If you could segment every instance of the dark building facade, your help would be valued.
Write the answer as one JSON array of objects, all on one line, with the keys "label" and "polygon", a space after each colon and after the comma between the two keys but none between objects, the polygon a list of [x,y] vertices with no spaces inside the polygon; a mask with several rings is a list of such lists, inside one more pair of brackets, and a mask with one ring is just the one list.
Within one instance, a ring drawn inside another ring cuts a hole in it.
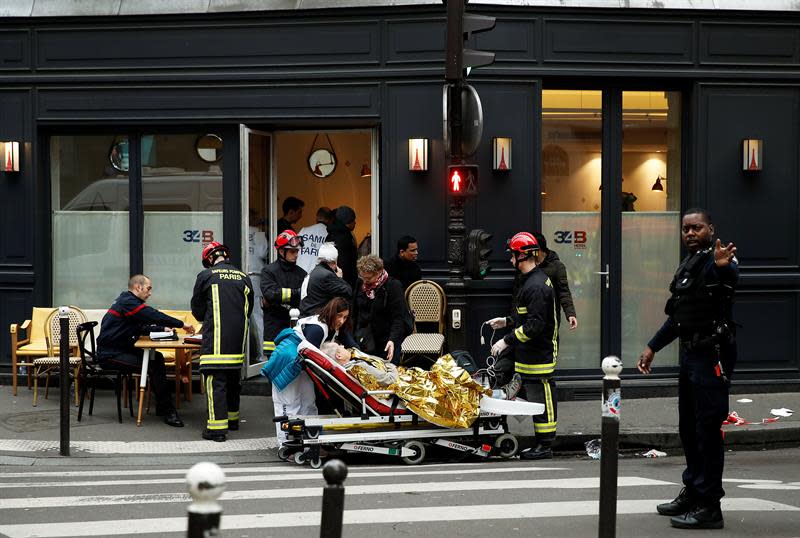
[{"label": "dark building facade", "polygon": [[[19,172],[0,172],[0,320],[4,328],[29,317],[32,307],[65,304],[104,309],[124,286],[129,274],[143,271],[154,277],[154,305],[186,309],[203,242],[221,239],[233,248],[236,262],[251,265],[275,234],[282,201],[293,194],[307,202],[297,228],[313,225],[317,206],[352,206],[358,215],[355,237],[362,247],[390,258],[397,238],[408,233],[419,240],[423,277],[446,283],[448,203],[442,130],[445,12],[439,4],[386,7],[368,3],[351,8],[114,16],[108,15],[0,18],[0,141],[19,141]],[[560,374],[575,379],[596,376],[602,355],[619,353],[629,365],[662,321],[666,287],[680,257],[679,212],[694,205],[709,208],[722,239],[737,242],[742,276],[735,309],[740,328],[739,378],[769,383],[797,381],[800,373],[800,13],[789,11],[747,11],[469,5],[469,10],[497,17],[496,29],[476,36],[474,48],[496,52],[495,64],[473,71],[467,79],[480,95],[484,117],[482,141],[471,161],[481,165],[479,195],[465,203],[465,225],[493,233],[492,271],[485,280],[467,282],[468,305],[462,329],[469,351],[482,359],[489,351],[479,343],[483,320],[506,313],[514,275],[505,255],[505,240],[518,230],[540,230],[568,267],[579,320],[576,332],[562,328]],[[664,379],[673,378],[678,354],[673,346],[658,357]],[[10,372],[10,340],[5,329],[0,337],[0,375]]]}]

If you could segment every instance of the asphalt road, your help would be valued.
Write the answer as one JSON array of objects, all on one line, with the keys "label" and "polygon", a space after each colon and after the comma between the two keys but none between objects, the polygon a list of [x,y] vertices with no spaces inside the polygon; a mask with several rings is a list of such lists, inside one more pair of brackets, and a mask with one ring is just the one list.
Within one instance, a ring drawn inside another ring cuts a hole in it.
[{"label": "asphalt road", "polygon": [[[362,461],[351,459],[346,487],[345,533],[347,537],[435,536],[484,537],[526,536],[567,537],[596,536],[599,463],[585,458],[560,458],[544,462],[505,461],[436,463],[414,467],[378,460]],[[188,499],[184,478],[186,466],[100,466],[84,460],[80,467],[8,466],[0,468],[0,535],[9,537],[38,536],[185,536]],[[224,466],[228,486],[221,500],[223,537],[317,537],[323,480],[320,471],[287,463],[280,463],[268,452],[263,460]],[[722,537],[800,537],[800,448],[770,451],[728,453],[726,472],[725,529],[713,534]],[[680,489],[681,458],[669,457],[656,459],[622,459],[619,468],[618,536],[677,536],[690,532],[671,529],[667,518],[655,514],[654,504],[671,499]]]}]

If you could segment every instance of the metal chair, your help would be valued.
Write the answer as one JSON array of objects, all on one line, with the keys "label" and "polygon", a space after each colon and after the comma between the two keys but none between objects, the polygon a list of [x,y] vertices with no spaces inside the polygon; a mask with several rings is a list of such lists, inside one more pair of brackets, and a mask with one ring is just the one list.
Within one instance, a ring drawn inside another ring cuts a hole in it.
[{"label": "metal chair", "polygon": [[[46,375],[46,384],[45,399],[49,393],[50,376],[52,372],[57,372],[60,366],[59,348],[61,333],[60,321],[58,309],[54,309],[47,318],[44,325],[45,337],[47,344],[47,357],[33,359],[34,373],[34,390],[33,407],[38,404],[38,382],[41,375]],[[81,363],[80,357],[71,355],[78,346],[77,326],[86,321],[85,315],[80,309],[71,306],[69,310],[69,334],[68,338],[70,351],[69,364],[70,368],[73,372],[73,377],[76,381],[75,388],[75,405],[78,405],[78,375]]]},{"label": "metal chair", "polygon": [[131,417],[133,417],[132,391],[130,389],[132,378],[131,374],[115,369],[101,368],[97,358],[94,328],[98,325],[98,321],[89,321],[78,325],[76,330],[79,346],[81,363],[80,378],[80,388],[79,407],[77,421],[81,422],[86,392],[91,388],[88,415],[92,415],[97,382],[104,380],[113,381],[116,399],[118,417],[118,421],[122,423],[122,387],[123,379],[129,388],[128,393],[128,405]]},{"label": "metal chair", "polygon": [[[439,357],[443,352],[445,341],[444,331],[445,325],[446,297],[443,289],[435,282],[428,280],[421,280],[411,284],[406,291],[406,300],[410,309],[414,315],[414,332],[403,340],[401,347],[404,363],[405,355],[433,355],[434,359]],[[437,332],[418,332],[418,327],[420,323],[436,324]]]}]

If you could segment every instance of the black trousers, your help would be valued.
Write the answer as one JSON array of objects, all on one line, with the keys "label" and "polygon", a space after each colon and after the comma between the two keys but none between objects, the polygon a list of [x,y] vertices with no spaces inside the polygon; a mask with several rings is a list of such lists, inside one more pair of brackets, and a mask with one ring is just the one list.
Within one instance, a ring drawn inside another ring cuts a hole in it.
[{"label": "black trousers", "polygon": [[[167,382],[164,358],[160,352],[152,350],[148,365],[148,375],[151,386],[156,399],[156,413],[161,416],[175,410],[171,394],[170,384]],[[109,369],[118,369],[123,372],[128,372],[136,374],[141,372],[144,350],[136,350],[131,352],[120,353],[108,359],[101,361],[101,365],[107,365]]]},{"label": "black trousers", "polygon": [[217,433],[227,433],[230,420],[239,422],[240,414],[240,390],[241,386],[240,377],[240,369],[203,369],[202,372],[204,377],[208,416],[206,429],[210,432]]},{"label": "black trousers", "polygon": [[679,431],[687,465],[682,477],[688,492],[699,500],[701,504],[715,506],[725,494],[721,484],[724,465],[724,438],[721,430],[722,422],[728,417],[729,390],[727,382],[716,369],[717,361],[711,358],[711,353],[705,355],[682,353],[680,359],[679,388]]},{"label": "black trousers", "polygon": [[556,383],[554,379],[550,377],[530,378],[523,377],[523,384],[520,392],[527,401],[545,404],[545,410],[543,414],[533,416],[534,429],[536,442],[545,446],[550,446],[556,437],[557,421],[557,398]]}]

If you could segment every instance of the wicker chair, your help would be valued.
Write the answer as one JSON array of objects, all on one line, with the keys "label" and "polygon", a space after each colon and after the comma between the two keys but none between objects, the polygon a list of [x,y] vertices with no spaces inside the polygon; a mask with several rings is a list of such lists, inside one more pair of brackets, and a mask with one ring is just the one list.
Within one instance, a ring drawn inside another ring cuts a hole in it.
[{"label": "wicker chair", "polygon": [[[18,376],[20,369],[25,368],[28,390],[32,389],[33,383],[33,358],[48,356],[48,350],[44,330],[45,322],[54,309],[50,307],[33,307],[31,318],[20,324],[15,323],[10,325],[12,368],[12,378],[13,396],[17,395]],[[21,338],[24,331],[25,338]]]},{"label": "wicker chair", "polygon": [[[58,371],[60,365],[59,346],[61,334],[60,321],[58,309],[56,309],[48,316],[44,327],[47,346],[48,356],[34,359],[33,364],[34,370],[34,388],[33,407],[38,404],[38,383],[40,375],[46,375],[46,384],[45,399],[49,392],[50,374]],[[76,307],[70,307],[69,314],[69,343],[70,351],[69,364],[75,378],[75,405],[78,405],[78,374],[81,363],[80,356],[72,356],[74,350],[78,348],[77,326],[86,321],[84,313]]]},{"label": "wicker chair", "polygon": [[[404,363],[406,355],[426,355],[436,358],[442,354],[445,342],[444,332],[445,326],[446,297],[442,288],[434,282],[429,280],[421,280],[411,284],[406,291],[406,300],[410,309],[414,315],[414,332],[405,338],[401,346]],[[437,332],[418,332],[418,324],[436,325]]]}]

